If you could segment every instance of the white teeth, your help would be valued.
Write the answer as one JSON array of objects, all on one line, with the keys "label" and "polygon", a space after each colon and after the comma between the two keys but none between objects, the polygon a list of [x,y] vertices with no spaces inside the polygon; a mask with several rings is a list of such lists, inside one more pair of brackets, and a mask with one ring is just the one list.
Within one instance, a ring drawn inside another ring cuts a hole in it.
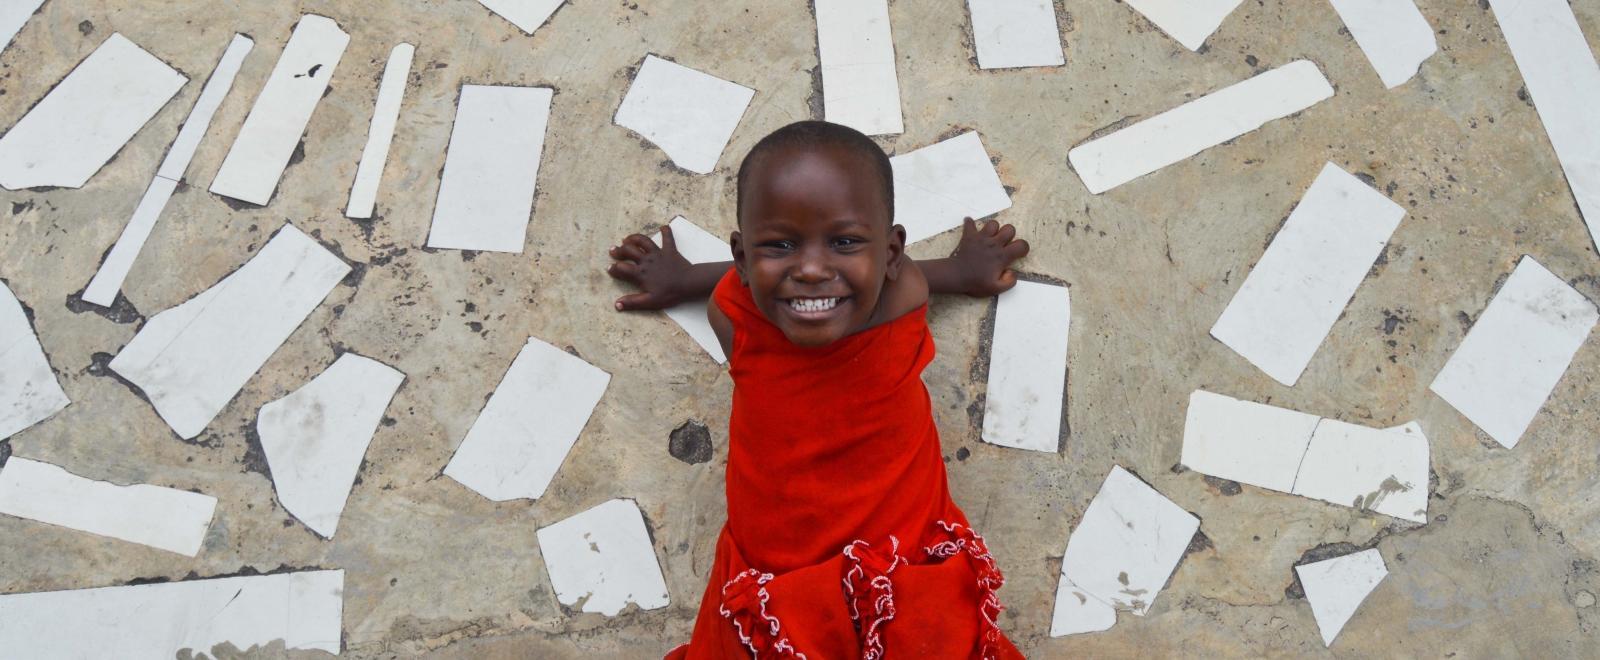
[{"label": "white teeth", "polygon": [[831,298],[806,299],[800,298],[794,298],[789,300],[790,305],[798,312],[820,312],[829,310],[835,307],[841,298],[835,297]]}]

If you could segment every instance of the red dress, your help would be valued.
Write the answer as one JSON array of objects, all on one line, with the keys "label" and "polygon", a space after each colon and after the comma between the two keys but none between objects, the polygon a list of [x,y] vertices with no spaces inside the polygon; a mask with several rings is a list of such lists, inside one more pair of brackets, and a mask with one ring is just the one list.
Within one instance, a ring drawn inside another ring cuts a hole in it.
[{"label": "red dress", "polygon": [[814,349],[795,345],[757,309],[749,291],[730,268],[712,295],[735,329],[729,366],[734,385],[726,484],[728,511],[690,643],[673,650],[667,658],[809,657],[813,660],[854,657],[951,658],[1021,658],[995,624],[1000,608],[995,592],[1004,581],[985,545],[950,498],[929,396],[920,376],[936,350],[926,322],[926,305],[892,321]]}]

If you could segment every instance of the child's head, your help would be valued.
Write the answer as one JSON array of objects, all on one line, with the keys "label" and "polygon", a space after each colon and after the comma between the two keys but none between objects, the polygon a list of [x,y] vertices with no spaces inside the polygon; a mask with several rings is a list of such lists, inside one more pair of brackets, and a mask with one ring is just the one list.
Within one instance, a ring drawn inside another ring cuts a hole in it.
[{"label": "child's head", "polygon": [[871,322],[885,283],[897,279],[905,242],[905,231],[893,222],[893,180],[889,158],[871,139],[849,127],[818,121],[804,121],[788,125],[760,140],[742,162],[737,179],[737,210],[739,229],[733,236],[733,254],[740,276],[750,287],[757,307],[795,343],[810,346],[823,345],[863,329]]}]

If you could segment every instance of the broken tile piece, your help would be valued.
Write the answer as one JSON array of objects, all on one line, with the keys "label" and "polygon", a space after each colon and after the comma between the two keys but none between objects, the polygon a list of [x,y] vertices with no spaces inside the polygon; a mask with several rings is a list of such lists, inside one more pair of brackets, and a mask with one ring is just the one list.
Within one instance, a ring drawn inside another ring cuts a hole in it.
[{"label": "broken tile piece", "polygon": [[982,433],[983,441],[1002,446],[1054,453],[1059,451],[1060,428],[1065,395],[1070,317],[1070,295],[1067,287],[1019,280],[1015,287],[998,297],[989,365]]},{"label": "broken tile piece", "polygon": [[1065,63],[1054,5],[1051,0],[967,0],[977,60],[980,68],[987,69],[1050,66],[1059,66]]},{"label": "broken tile piece", "polygon": [[1308,60],[1299,60],[1211,93],[1172,109],[1073,148],[1069,153],[1070,162],[1091,193],[1098,194],[1183,160],[1259,128],[1268,122],[1304,110],[1333,95],[1333,89],[1316,65]]},{"label": "broken tile piece", "polygon": [[331,18],[307,13],[297,24],[269,78],[262,88],[210,187],[211,193],[263,206],[269,202],[321,99],[350,39]]},{"label": "broken tile piece", "polygon": [[1387,575],[1386,565],[1378,549],[1369,549],[1360,552],[1295,567],[1325,645],[1330,647],[1333,641],[1361,604]]},{"label": "broken tile piece", "polygon": [[1431,384],[1430,389],[1507,449],[1516,446],[1600,317],[1593,303],[1529,256],[1524,256]]},{"label": "broken tile piece", "polygon": [[192,557],[200,550],[216,506],[216,498],[182,490],[142,484],[123,486],[77,476],[58,466],[13,456],[0,469],[0,513],[89,533],[136,543]]},{"label": "broken tile piece", "polygon": [[525,33],[531,35],[549,19],[565,0],[477,0],[485,7],[513,24]]},{"label": "broken tile piece", "polygon": [[1192,51],[1198,51],[1209,37],[1243,0],[1126,0],[1128,5],[1143,15],[1164,32]]},{"label": "broken tile piece", "polygon": [[27,22],[38,10],[46,0],[8,0],[0,5],[0,53],[6,48]]},{"label": "broken tile piece", "polygon": [[162,162],[157,175],[175,181],[185,181],[187,170],[218,109],[230,91],[246,57],[253,49],[254,41],[242,34],[235,34],[206,82],[189,115],[185,120]]},{"label": "broken tile piece", "polygon": [[1489,0],[1492,9],[1552,145],[1593,240],[1600,245],[1600,150],[1600,131],[1595,128],[1595,113],[1600,104],[1600,68],[1568,0]]},{"label": "broken tile piece", "polygon": [[182,439],[195,438],[351,269],[346,263],[292,225],[286,224],[244,265],[192,299],[152,316],[110,363],[110,368],[141,390],[159,414]]},{"label": "broken tile piece", "polygon": [[1383,250],[1406,212],[1374,188],[1330,162],[1326,164],[1250,272],[1211,330],[1210,334],[1282,384],[1293,387]]},{"label": "broken tile piece", "polygon": [[982,219],[1011,207],[1012,203],[977,132],[969,131],[955,137],[891,158],[895,196],[895,222],[906,227],[908,245],[961,225],[964,218]]},{"label": "broken tile piece", "polygon": [[332,539],[370,441],[395,393],[406,375],[377,361],[351,353],[344,353],[326,370],[289,395],[263,405],[255,423],[277,496],[285,509],[323,538]]},{"label": "broken tile piece", "polygon": [[1329,0],[1386,87],[1392,89],[1405,83],[1417,73],[1421,64],[1438,50],[1432,28],[1411,0]]},{"label": "broken tile piece", "polygon": [[356,173],[345,215],[351,218],[364,219],[372,217],[380,182],[387,160],[415,51],[414,45],[401,42],[392,49],[382,77],[367,140]]},{"label": "broken tile piece", "polygon": [[637,504],[631,500],[613,499],[537,531],[539,546],[558,601],[565,606],[582,606],[579,611],[614,616],[631,602],[646,611],[666,607],[669,603],[668,593],[652,542]]},{"label": "broken tile piece", "polygon": [[1318,416],[1268,405],[1245,401],[1197,389],[1191,395],[1186,416],[1180,462],[1189,469],[1211,476],[1287,493],[1291,491],[1313,433],[1321,420]]},{"label": "broken tile piece", "polygon": [[336,654],[341,650],[344,570],[322,570],[73,590],[0,595],[0,645],[10,653],[37,660],[62,660],[86,658],[172,658],[184,649],[207,653],[215,646],[226,642],[241,650],[282,640],[286,649],[320,650]]},{"label": "broken tile piece", "polygon": [[1418,523],[1427,524],[1428,486],[1430,458],[1428,440],[1417,430],[1378,430],[1325,418],[1317,427],[1311,438],[1292,490],[1292,494],[1364,510]]},{"label": "broken tile piece", "polygon": [[550,88],[501,86],[463,85],[427,243],[428,247],[521,253],[533,207],[537,177],[553,93]]},{"label": "broken tile piece", "polygon": [[[729,245],[681,216],[677,216],[670,223],[676,246],[681,254],[692,264],[730,261],[732,257]],[[726,358],[719,341],[710,325],[707,315],[709,301],[704,299],[687,301],[664,311],[674,321],[719,364],[726,363]],[[657,245],[661,244],[660,232],[651,237]]]},{"label": "broken tile piece", "polygon": [[1049,636],[1054,637],[1104,631],[1116,625],[1116,609],[1078,587],[1063,576],[1059,581]]},{"label": "broken tile piece", "polygon": [[581,432],[606,389],[611,375],[581,359],[535,338],[528,339],[445,468],[444,474],[491,500],[536,499],[543,494]]},{"label": "broken tile piece", "polygon": [[891,33],[887,0],[814,0],[813,7],[816,20],[825,120],[854,128],[868,135],[898,134],[904,132],[894,49]]},{"label": "broken tile piece", "polygon": [[[1200,520],[1169,500],[1140,479],[1119,466],[1114,466],[1069,538],[1064,558],[1061,579],[1072,583],[1069,594],[1075,589],[1113,608],[1144,616],[1177,566],[1199,525]],[[1106,616],[1102,613],[1089,613],[1088,622],[1104,623]],[[1080,608],[1078,603],[1068,601],[1069,608]],[[1063,606],[1058,596],[1057,611]]]},{"label": "broken tile piece", "polygon": [[754,95],[754,90],[648,54],[615,115],[615,124],[636,132],[657,146],[679,167],[700,174],[707,174],[714,170],[721,155]]},{"label": "broken tile piece", "polygon": [[118,33],[111,35],[0,138],[0,187],[12,190],[40,187],[80,188],[114,156],[187,82],[187,78]]},{"label": "broken tile piece", "polygon": [[70,402],[57,380],[24,308],[5,283],[0,280],[0,441],[5,439],[47,418],[66,407]]}]

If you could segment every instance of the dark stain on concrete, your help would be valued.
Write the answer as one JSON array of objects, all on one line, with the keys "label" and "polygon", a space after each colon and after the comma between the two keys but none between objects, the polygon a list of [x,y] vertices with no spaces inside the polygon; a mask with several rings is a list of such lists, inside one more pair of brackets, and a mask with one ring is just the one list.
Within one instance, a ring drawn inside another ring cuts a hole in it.
[{"label": "dark stain on concrete", "polygon": [[694,420],[687,420],[669,434],[668,453],[680,461],[691,465],[709,462],[713,456],[713,447],[707,426]]}]

